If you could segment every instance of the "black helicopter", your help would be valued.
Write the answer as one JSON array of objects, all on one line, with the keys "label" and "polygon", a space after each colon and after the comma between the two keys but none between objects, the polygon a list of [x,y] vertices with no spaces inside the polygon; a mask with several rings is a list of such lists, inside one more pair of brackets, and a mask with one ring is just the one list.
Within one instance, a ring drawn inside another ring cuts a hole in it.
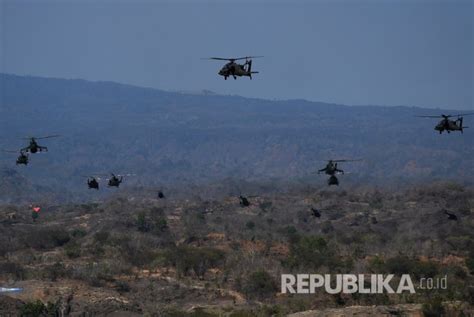
[{"label": "black helicopter", "polygon": [[[447,131],[449,133],[452,131],[460,131],[462,134],[464,128],[468,128],[467,126],[463,126],[463,116],[469,115],[473,115],[474,113],[464,113],[466,114],[447,115],[441,114],[443,115],[435,116],[418,116],[416,117],[431,118],[442,118],[442,120],[435,126],[434,130],[439,131],[439,135],[443,133],[443,131]],[[452,117],[458,117],[454,120],[451,120]]]},{"label": "black helicopter", "polygon": [[91,177],[87,179],[88,188],[90,189],[94,189],[99,190],[99,184],[98,180],[94,177]]},{"label": "black helicopter", "polygon": [[312,207],[311,208],[311,213],[313,217],[320,218],[321,216],[321,211]]},{"label": "black helicopter", "polygon": [[[233,58],[228,58],[212,57],[206,59],[230,61],[224,65],[218,73],[219,75],[223,76],[226,81],[229,76],[231,76],[236,80],[238,75],[238,77],[246,76],[252,79],[252,74],[255,74],[259,72],[252,71],[252,58],[259,58],[264,56],[245,56],[247,57]],[[234,61],[239,60],[245,60],[245,64],[239,64]]]},{"label": "black helicopter", "polygon": [[239,195],[239,203],[241,207],[248,207],[250,206],[250,202],[247,197],[243,196],[244,195]]},{"label": "black helicopter", "polygon": [[108,186],[111,187],[119,187],[123,180],[123,176],[120,176],[118,177],[112,173],[111,174],[111,178],[108,179]]},{"label": "black helicopter", "polygon": [[165,197],[165,196],[162,190],[159,190],[158,193],[158,198],[160,199],[164,199]]},{"label": "black helicopter", "polygon": [[[27,165],[29,162],[29,158],[27,154],[22,150],[20,150],[20,155],[17,157],[16,161],[16,165]],[[4,150],[4,152],[13,153],[17,153],[17,151]]]},{"label": "black helicopter", "polygon": [[251,196],[245,196],[241,194],[239,194],[239,205],[242,207],[248,207],[252,205],[252,204],[249,199],[252,198],[259,197],[255,195]]},{"label": "black helicopter", "polygon": [[338,173],[343,174],[344,174],[344,171],[342,169],[338,169],[338,162],[349,162],[360,161],[360,159],[356,159],[358,160],[328,160],[327,166],[322,169],[318,170],[318,174],[324,172],[325,174],[333,176]]},{"label": "black helicopter", "polygon": [[16,165],[27,165],[29,162],[29,158],[27,154],[26,154],[22,151],[20,151],[20,155],[18,156],[16,161]]},{"label": "black helicopter", "polygon": [[24,138],[28,140],[29,140],[29,145],[21,150],[22,151],[28,152],[33,154],[39,152],[48,151],[48,148],[44,146],[40,146],[37,142],[36,140],[49,138],[58,137],[60,136],[58,135],[49,135],[51,136],[39,137],[34,137]]},{"label": "black helicopter", "polygon": [[87,178],[87,184],[89,189],[94,189],[99,190],[99,182],[101,179],[100,177],[96,176],[83,176],[81,177]]}]

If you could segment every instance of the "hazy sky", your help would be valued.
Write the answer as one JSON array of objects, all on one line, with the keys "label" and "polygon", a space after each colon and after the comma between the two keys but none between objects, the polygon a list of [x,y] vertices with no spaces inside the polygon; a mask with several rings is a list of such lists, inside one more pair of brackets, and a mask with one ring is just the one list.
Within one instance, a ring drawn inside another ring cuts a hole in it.
[{"label": "hazy sky", "polygon": [[[408,105],[465,109],[474,109],[474,49],[474,1],[269,1],[32,1],[12,1],[0,0],[0,71],[17,74],[96,80],[107,80],[169,90],[196,90],[207,89],[220,93],[276,99],[302,98],[312,100],[350,104]],[[232,56],[262,55],[266,57],[254,61],[254,69],[262,72],[251,81],[247,78],[225,80],[216,74],[221,66],[220,62],[199,59],[208,56]]]}]

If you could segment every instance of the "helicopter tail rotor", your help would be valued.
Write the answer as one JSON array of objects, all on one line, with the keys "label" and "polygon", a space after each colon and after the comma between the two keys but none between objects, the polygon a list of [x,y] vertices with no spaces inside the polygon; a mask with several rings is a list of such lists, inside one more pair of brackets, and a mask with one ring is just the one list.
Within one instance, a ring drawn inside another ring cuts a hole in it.
[{"label": "helicopter tail rotor", "polygon": [[247,71],[250,79],[252,79],[252,74],[256,74],[260,72],[256,71],[252,71],[252,60],[250,59],[246,61],[246,63],[248,66]]},{"label": "helicopter tail rotor", "polygon": [[246,61],[247,66],[248,64],[247,68],[248,67],[247,71],[249,74],[249,78],[252,79],[252,70],[251,72],[252,64],[252,60],[250,59]]},{"label": "helicopter tail rotor", "polygon": [[463,117],[459,117],[457,121],[459,122],[459,127],[462,134],[464,132],[462,131],[466,128],[468,128],[467,126],[463,126]]}]

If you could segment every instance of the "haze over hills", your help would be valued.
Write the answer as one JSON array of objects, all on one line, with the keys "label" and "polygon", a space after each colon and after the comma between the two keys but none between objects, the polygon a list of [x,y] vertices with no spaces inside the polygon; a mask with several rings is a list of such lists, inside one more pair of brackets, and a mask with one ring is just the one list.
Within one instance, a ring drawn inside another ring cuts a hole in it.
[{"label": "haze over hills", "polygon": [[[61,138],[41,140],[49,149],[48,153],[33,155],[29,166],[15,166],[16,154],[4,153],[0,154],[0,201],[23,200],[30,195],[47,192],[67,200],[88,199],[91,195],[82,176],[109,172],[137,174],[126,180],[123,187],[169,186],[187,184],[205,184],[233,179],[244,179],[250,182],[283,182],[306,183],[325,186],[327,177],[311,174],[323,166],[328,158],[364,158],[363,162],[342,164],[342,168],[353,173],[341,177],[341,187],[356,184],[397,185],[425,181],[450,180],[471,184],[474,178],[473,133],[471,128],[463,133],[439,134],[433,130],[436,120],[418,118],[414,115],[437,115],[443,113],[458,113],[458,111],[410,107],[348,106],[301,100],[286,100],[276,101],[219,95],[205,90],[202,94],[170,92],[115,83],[30,77],[0,74],[0,148],[5,149],[18,149],[28,144],[22,137],[61,134]],[[473,126],[474,117],[465,117],[465,125]]]}]

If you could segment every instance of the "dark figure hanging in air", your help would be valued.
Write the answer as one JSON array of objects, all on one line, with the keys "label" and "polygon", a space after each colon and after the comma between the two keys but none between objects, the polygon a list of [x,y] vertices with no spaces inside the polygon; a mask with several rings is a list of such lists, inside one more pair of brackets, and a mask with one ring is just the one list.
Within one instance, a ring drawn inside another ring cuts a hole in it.
[{"label": "dark figure hanging in air", "polygon": [[335,175],[331,175],[328,179],[327,184],[328,182],[328,186],[334,185],[338,186],[339,185],[339,181],[337,177]]},{"label": "dark figure hanging in air", "polygon": [[160,199],[164,199],[165,197],[164,193],[160,190],[158,193],[158,198]]}]

